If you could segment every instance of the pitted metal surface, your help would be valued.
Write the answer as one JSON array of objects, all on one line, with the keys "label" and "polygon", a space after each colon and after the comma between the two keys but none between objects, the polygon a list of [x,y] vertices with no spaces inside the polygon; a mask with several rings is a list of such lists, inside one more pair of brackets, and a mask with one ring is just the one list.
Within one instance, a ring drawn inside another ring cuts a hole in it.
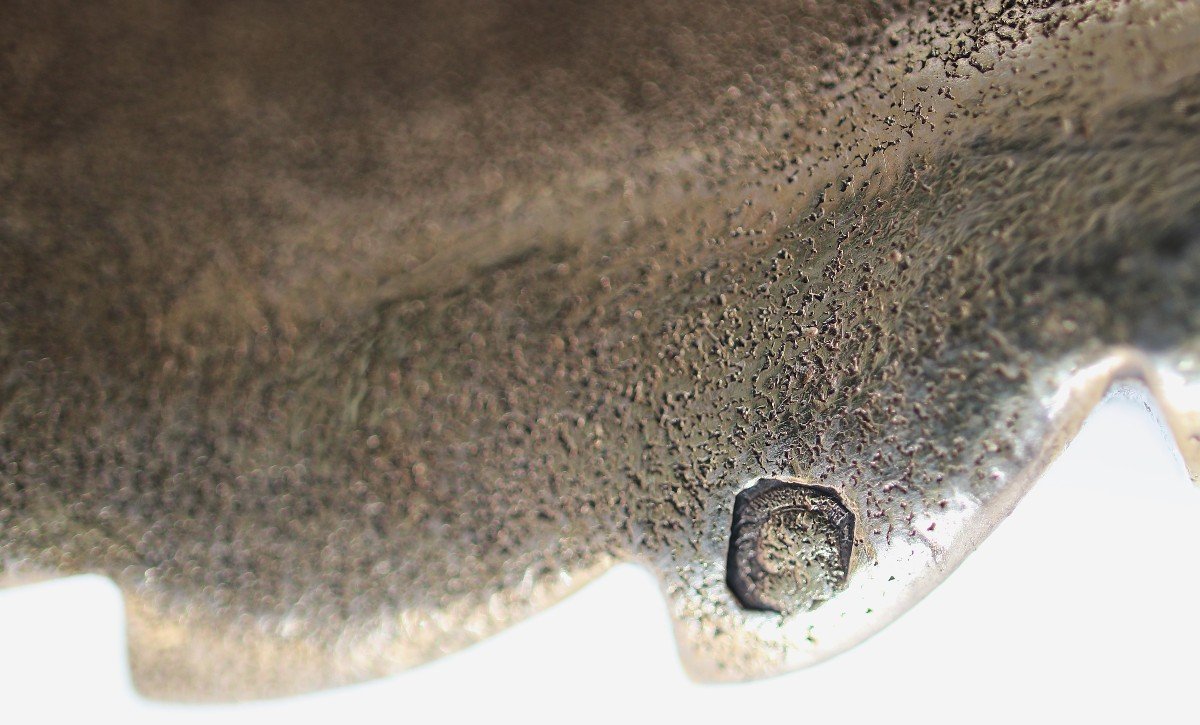
[{"label": "pitted metal surface", "polygon": [[[1156,398],[1193,472],[1200,463],[1200,54],[1200,4],[1157,1],[1056,3],[962,2],[931,6],[865,2],[447,3],[111,3],[4,2],[0,32],[0,580],[95,571],[111,576],[126,594],[134,681],[154,697],[223,699],[284,694],[379,676],[460,648],[550,604],[620,560],[639,561],[660,576],[686,666],[699,679],[732,680],[781,672],[829,657],[883,627],[941,580],[1009,510],[1115,380],[1139,380]],[[735,499],[764,479],[829,490],[854,517],[854,556],[821,596],[750,608],[727,585]]]}]

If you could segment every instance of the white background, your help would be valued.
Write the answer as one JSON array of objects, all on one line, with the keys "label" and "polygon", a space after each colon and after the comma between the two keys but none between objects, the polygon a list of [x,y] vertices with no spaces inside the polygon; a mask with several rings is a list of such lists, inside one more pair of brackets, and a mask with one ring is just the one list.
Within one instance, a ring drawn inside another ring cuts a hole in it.
[{"label": "white background", "polygon": [[378,682],[289,700],[216,707],[177,706],[143,701],[130,689],[122,631],[121,601],[114,586],[99,577],[83,577],[0,591],[0,724],[76,720],[130,723],[395,722],[495,721],[520,723],[598,721],[723,723],[933,723],[1063,719],[1073,722],[1197,722],[1200,626],[1197,621],[1200,493],[1189,484],[1164,435],[1138,402],[1118,399],[1105,404],[1086,425],[1082,434],[999,530],[924,602],[865,644],[823,665],[762,682],[704,687],[687,681],[678,663],[663,602],[650,575],[632,566],[619,567],[550,610],[459,654]]}]

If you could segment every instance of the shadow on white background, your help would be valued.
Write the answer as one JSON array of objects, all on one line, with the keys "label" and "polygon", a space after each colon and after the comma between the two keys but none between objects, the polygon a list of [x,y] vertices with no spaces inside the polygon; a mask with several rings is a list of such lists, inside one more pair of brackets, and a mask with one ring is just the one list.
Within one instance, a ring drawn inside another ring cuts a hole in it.
[{"label": "shadow on white background", "polygon": [[126,667],[120,598],[113,584],[98,577],[77,577],[0,592],[0,723],[96,720],[127,723],[398,722],[481,720],[524,723],[616,720],[725,723],[982,722],[1069,717],[1071,722],[1195,720],[1200,624],[1193,618],[1198,596],[1200,493],[1190,485],[1167,440],[1139,402],[1116,397],[1098,410],[1080,436],[997,532],[927,599],[876,637],[826,664],[773,679],[741,685],[700,686],[687,680],[679,666],[663,601],[650,574],[632,566],[619,567],[552,609],[461,653],[378,682],[293,699],[227,706],[177,706],[143,701],[131,690]]}]

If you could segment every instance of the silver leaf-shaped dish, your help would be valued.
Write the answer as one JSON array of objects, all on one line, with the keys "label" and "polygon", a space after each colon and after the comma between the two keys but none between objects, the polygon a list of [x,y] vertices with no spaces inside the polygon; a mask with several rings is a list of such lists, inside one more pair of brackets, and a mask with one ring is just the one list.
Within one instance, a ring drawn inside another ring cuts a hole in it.
[{"label": "silver leaf-shaped dish", "polygon": [[808,665],[861,641],[929,592],[1007,514],[1115,382],[1145,387],[1194,472],[1200,466],[1200,4],[1162,0],[906,4],[902,2],[455,2],[13,2],[0,28],[0,582],[97,571],[125,592],[134,678],[145,694],[180,699],[231,699],[285,694],[381,676],[467,645],[547,606],[619,561],[638,561],[660,577],[688,671],[704,681],[752,678]]}]

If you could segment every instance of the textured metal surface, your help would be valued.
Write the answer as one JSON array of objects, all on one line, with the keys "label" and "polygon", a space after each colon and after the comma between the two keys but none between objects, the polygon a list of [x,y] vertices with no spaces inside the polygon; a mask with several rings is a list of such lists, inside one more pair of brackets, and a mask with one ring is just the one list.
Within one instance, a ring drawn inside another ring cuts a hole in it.
[{"label": "textured metal surface", "polygon": [[[177,698],[235,698],[289,693],[382,675],[464,646],[551,603],[621,559],[640,562],[660,575],[687,668],[699,679],[730,680],[786,671],[837,653],[885,625],[940,581],[1009,510],[1115,380],[1138,380],[1153,393],[1194,472],[1200,458],[1200,5],[1188,2],[956,2],[929,7],[850,0],[715,2],[56,2],[0,1],[0,581],[87,571],[109,574],[125,591],[134,679],[147,695]],[[727,584],[734,501],[762,478],[835,491],[857,528],[849,570],[825,601],[781,603],[786,614],[744,607]]]}]

